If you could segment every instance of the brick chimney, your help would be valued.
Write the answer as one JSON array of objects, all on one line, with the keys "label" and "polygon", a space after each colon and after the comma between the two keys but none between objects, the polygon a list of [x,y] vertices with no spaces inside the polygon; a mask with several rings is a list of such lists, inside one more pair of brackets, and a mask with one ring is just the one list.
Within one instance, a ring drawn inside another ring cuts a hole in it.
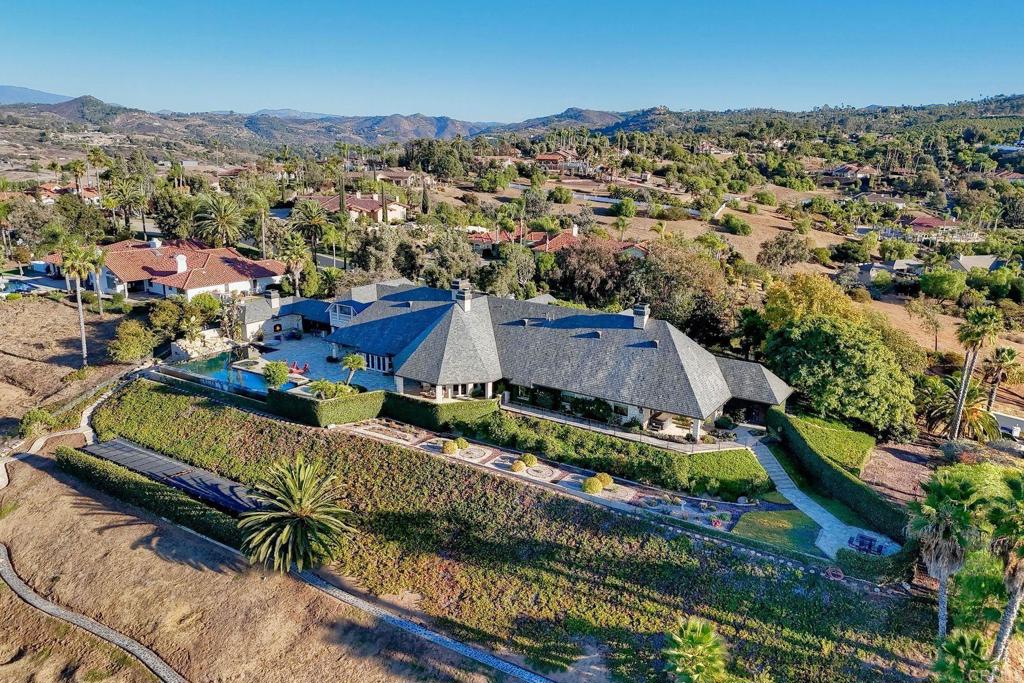
[{"label": "brick chimney", "polygon": [[185,254],[178,254],[174,257],[176,264],[176,273],[181,273],[185,272],[188,268],[187,263],[187,258]]}]

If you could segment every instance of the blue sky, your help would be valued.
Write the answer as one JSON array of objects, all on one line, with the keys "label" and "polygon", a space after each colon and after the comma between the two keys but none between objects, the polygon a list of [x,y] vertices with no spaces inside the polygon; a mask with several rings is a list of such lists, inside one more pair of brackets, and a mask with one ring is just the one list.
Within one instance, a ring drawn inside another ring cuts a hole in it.
[{"label": "blue sky", "polygon": [[721,109],[760,106],[802,110],[818,105],[919,104],[1024,92],[1024,1],[866,0],[843,2],[836,0],[678,0],[674,2],[566,1],[494,3],[456,1],[235,0],[119,1],[5,0],[0,15],[0,82],[72,95],[91,94],[104,100],[147,109],[251,111],[262,108],[288,108],[340,114],[424,113],[487,121],[510,121],[557,112],[571,106],[625,111],[665,104],[673,109]]}]

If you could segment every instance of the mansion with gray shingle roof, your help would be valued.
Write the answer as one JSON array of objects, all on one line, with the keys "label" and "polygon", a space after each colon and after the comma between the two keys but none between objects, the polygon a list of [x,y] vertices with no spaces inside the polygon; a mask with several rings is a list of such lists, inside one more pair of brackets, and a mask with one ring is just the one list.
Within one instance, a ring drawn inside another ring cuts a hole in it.
[{"label": "mansion with gray shingle roof", "polygon": [[675,416],[693,417],[696,431],[703,420],[717,416],[730,401],[762,413],[765,406],[783,403],[793,390],[759,363],[715,356],[667,322],[650,317],[647,305],[619,313],[597,312],[492,296],[470,291],[468,281],[454,281],[450,290],[420,286],[403,279],[353,288],[332,302],[287,298],[275,303],[257,299],[243,319],[250,333],[268,321],[302,318],[304,328],[323,330],[335,356],[356,352],[366,357],[368,369],[394,375],[396,391],[441,400],[473,395],[492,396],[499,381],[515,399],[518,393],[549,388],[565,398],[599,398],[609,403],[622,422],[634,419],[646,426],[652,418],[661,422]]}]

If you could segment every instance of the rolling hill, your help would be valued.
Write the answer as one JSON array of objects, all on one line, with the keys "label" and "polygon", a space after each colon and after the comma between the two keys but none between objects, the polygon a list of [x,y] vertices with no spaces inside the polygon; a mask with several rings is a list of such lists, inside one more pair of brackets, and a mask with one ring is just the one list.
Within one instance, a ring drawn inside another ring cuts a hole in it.
[{"label": "rolling hill", "polygon": [[30,88],[8,85],[0,85],[0,105],[25,103],[23,104],[55,104],[67,101],[73,99],[72,97],[63,95],[36,90]]}]

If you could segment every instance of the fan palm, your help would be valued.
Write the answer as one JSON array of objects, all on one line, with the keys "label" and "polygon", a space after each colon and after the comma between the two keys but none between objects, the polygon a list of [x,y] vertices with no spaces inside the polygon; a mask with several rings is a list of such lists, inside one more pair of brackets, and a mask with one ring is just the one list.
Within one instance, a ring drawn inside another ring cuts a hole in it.
[{"label": "fan palm", "polygon": [[266,237],[266,221],[270,213],[270,207],[268,199],[261,193],[252,189],[245,196],[245,202],[246,212],[259,227],[261,251],[262,258],[267,258]]},{"label": "fan palm", "polygon": [[936,676],[936,683],[968,683],[980,680],[992,671],[993,664],[987,653],[987,643],[980,633],[957,629],[951,632],[948,638],[942,642],[934,669]]},{"label": "fan palm", "polygon": [[80,326],[82,361],[83,367],[88,366],[88,357],[84,313],[81,295],[82,284],[93,270],[92,257],[91,251],[77,244],[71,244],[63,250],[61,266],[66,276],[75,282],[76,301]]},{"label": "fan palm", "polygon": [[999,666],[1005,658],[1008,645],[1024,599],[1024,473],[1016,471],[1006,476],[1007,493],[992,499],[988,519],[992,527],[991,551],[1003,561],[1003,579],[1009,598],[1003,613],[992,654],[996,667],[990,680],[994,680]]},{"label": "fan palm", "polygon": [[323,379],[319,379],[308,383],[307,388],[314,397],[322,400],[336,397],[338,394],[338,386],[334,383],[328,380]]},{"label": "fan palm", "polygon": [[723,680],[725,676],[726,647],[709,622],[694,617],[690,617],[685,620],[680,619],[676,628],[667,634],[668,644],[663,652],[668,662],[668,668],[675,680],[681,683],[706,683]]},{"label": "fan palm", "polygon": [[292,214],[292,227],[308,239],[310,243],[310,249],[315,258],[317,241],[322,238],[328,225],[328,216],[323,206],[318,202],[311,200],[304,200],[297,205]]},{"label": "fan palm", "polygon": [[1002,314],[993,306],[979,306],[967,312],[965,322],[960,325],[957,333],[958,339],[967,352],[957,401],[950,427],[950,437],[954,440],[959,437],[966,398],[980,351],[994,340],[1003,328]]},{"label": "fan palm", "polygon": [[960,393],[962,381],[958,373],[943,378],[940,384],[922,398],[924,405],[924,416],[928,428],[933,431],[950,426],[956,415],[956,410],[960,410],[960,423],[959,435],[983,442],[999,437],[999,428],[997,420],[984,406],[986,400],[983,389],[977,381],[969,382],[966,393],[961,399]]},{"label": "fan palm", "polygon": [[300,455],[292,464],[279,463],[273,466],[264,479],[258,483],[252,495],[262,505],[261,509],[243,514],[238,526],[243,534],[243,549],[253,563],[260,563],[281,572],[288,572],[294,565],[299,572],[308,567],[320,566],[336,557],[341,538],[355,530],[345,522],[351,513],[340,505],[341,493],[335,485],[333,475],[325,476],[320,461],[308,462]]},{"label": "fan palm", "polygon": [[115,180],[108,195],[109,205],[121,210],[126,230],[130,228],[130,218],[136,209],[141,209],[145,201],[145,196],[137,184],[130,179],[121,177]]},{"label": "fan palm", "polygon": [[100,275],[105,263],[105,251],[98,246],[93,245],[90,255],[90,263],[92,267],[93,286],[97,299],[99,314],[102,317],[104,313],[102,295],[100,284]]},{"label": "fan palm", "polygon": [[196,228],[196,234],[204,241],[214,246],[232,246],[240,239],[243,216],[240,208],[233,198],[227,195],[216,194],[212,196],[203,196],[200,200],[195,220]]},{"label": "fan palm", "polygon": [[294,232],[288,232],[282,241],[278,251],[277,257],[281,260],[292,275],[295,292],[299,291],[301,273],[308,257],[308,251],[302,237]]},{"label": "fan palm", "polygon": [[986,376],[990,378],[991,388],[985,408],[991,412],[1001,383],[1006,379],[1017,364],[1018,358],[1018,351],[1011,347],[997,347],[990,358],[984,362],[984,369]]},{"label": "fan palm", "polygon": [[974,513],[978,505],[977,489],[971,482],[937,474],[928,481],[922,484],[923,498],[909,503],[910,518],[907,527],[908,535],[920,541],[921,555],[929,575],[938,581],[938,639],[942,640],[946,638],[948,619],[948,589],[949,579],[962,569],[968,550],[977,540],[979,532],[974,519]]},{"label": "fan palm", "polygon": [[72,175],[75,181],[76,190],[80,196],[81,194],[82,187],[81,184],[81,179],[86,173],[87,169],[86,162],[81,159],[74,159],[67,164],[66,168]]},{"label": "fan palm", "polygon": [[351,385],[355,372],[365,370],[367,366],[365,357],[362,355],[353,353],[345,356],[342,360],[342,366],[349,370],[349,374],[345,384],[351,386]]}]

